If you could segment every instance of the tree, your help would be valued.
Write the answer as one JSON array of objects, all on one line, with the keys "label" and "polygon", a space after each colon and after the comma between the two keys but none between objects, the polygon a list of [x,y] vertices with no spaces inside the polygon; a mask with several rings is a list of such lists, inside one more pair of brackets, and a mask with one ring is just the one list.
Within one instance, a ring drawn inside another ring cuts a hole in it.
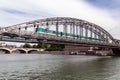
[{"label": "tree", "polygon": [[37,48],[37,45],[33,45],[32,48]]},{"label": "tree", "polygon": [[23,46],[23,48],[31,48],[31,45],[27,43],[26,42]]},{"label": "tree", "polygon": [[60,44],[51,44],[51,46],[50,47],[45,50],[47,51],[60,51],[64,49],[64,45]]},{"label": "tree", "polygon": [[47,44],[43,43],[42,46],[42,48],[47,48]]},{"label": "tree", "polygon": [[40,43],[36,45],[38,49],[39,48],[47,48],[47,44],[42,43],[41,45]]},{"label": "tree", "polygon": [[36,45],[38,49],[39,48],[42,48],[42,43],[41,45],[40,43]]}]

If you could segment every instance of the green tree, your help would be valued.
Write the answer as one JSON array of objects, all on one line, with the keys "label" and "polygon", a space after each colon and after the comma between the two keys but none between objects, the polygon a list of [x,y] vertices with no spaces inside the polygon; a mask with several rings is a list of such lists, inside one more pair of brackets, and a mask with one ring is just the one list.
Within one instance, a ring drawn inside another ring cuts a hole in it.
[{"label": "green tree", "polygon": [[37,45],[33,45],[32,48],[37,48]]},{"label": "green tree", "polygon": [[41,45],[40,43],[36,45],[38,49],[39,48],[42,48],[42,43]]},{"label": "green tree", "polygon": [[31,48],[31,45],[27,43],[26,42],[23,46],[23,48]]},{"label": "green tree", "polygon": [[51,44],[51,46],[50,47],[45,50],[47,51],[60,51],[64,49],[64,45],[58,44]]},{"label": "green tree", "polygon": [[47,48],[47,44],[43,43],[42,46],[42,48]]},{"label": "green tree", "polygon": [[40,43],[36,45],[38,49],[39,48],[47,48],[47,44],[42,43],[41,45]]}]

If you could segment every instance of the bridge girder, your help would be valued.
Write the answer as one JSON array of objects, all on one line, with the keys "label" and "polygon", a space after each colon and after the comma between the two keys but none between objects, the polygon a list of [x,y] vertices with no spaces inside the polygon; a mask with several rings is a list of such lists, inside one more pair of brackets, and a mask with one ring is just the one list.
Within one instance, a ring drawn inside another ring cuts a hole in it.
[{"label": "bridge girder", "polygon": [[[63,31],[66,35],[67,37],[67,29],[68,25],[73,27],[69,29],[72,31],[70,31],[73,35],[73,37],[75,33],[78,34],[79,32],[80,36],[84,36],[83,35],[85,32],[85,36],[88,37],[88,31],[90,32],[90,36],[92,39],[93,35],[93,33],[95,38],[98,37],[101,39],[104,39],[108,41],[107,43],[110,43],[111,40],[111,43],[116,44],[116,43],[113,37],[105,30],[101,27],[97,25],[84,20],[74,18],[66,17],[55,17],[53,18],[49,18],[36,20],[23,23],[11,26],[5,27],[6,28],[1,28],[1,34],[2,32],[5,33],[3,32],[13,33],[11,32],[15,33],[15,31],[18,36],[20,31],[22,29],[28,30],[26,29],[28,28],[32,28],[30,27],[39,28],[39,26],[47,26],[48,29],[48,26],[52,25],[56,26],[56,34],[58,37],[58,27],[61,25],[65,26],[64,27]],[[30,35],[34,35],[34,33],[29,33]],[[21,33],[19,34],[21,34],[25,33],[24,32],[23,32]],[[26,33],[27,33],[26,31],[25,34]],[[39,35],[38,33],[37,35]]]}]

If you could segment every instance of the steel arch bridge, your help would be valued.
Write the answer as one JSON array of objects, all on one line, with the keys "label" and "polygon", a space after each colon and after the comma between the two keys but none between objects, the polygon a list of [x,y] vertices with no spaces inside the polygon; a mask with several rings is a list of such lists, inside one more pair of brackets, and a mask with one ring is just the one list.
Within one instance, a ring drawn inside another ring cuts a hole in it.
[{"label": "steel arch bridge", "polygon": [[0,40],[3,41],[23,42],[34,43],[38,43],[42,42],[47,43],[59,44],[74,45],[93,46],[98,46],[115,47],[120,47],[120,41],[115,39],[105,30],[101,27],[97,25],[84,20],[74,18],[66,17],[56,17],[52,18],[49,18],[37,20],[32,21],[23,23],[2,28],[0,28]]}]

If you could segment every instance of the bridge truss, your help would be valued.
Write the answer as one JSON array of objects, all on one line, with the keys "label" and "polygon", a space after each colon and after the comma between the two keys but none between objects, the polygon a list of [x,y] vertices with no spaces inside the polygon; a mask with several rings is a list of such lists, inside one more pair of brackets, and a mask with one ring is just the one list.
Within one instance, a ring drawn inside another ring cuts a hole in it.
[{"label": "bridge truss", "polygon": [[118,40],[117,42],[106,30],[105,30],[101,27],[95,24],[82,20],[74,18],[64,17],[56,17],[54,18],[49,18],[37,20],[32,21],[19,24],[6,27],[0,29],[0,40],[3,41],[23,42],[38,43],[42,42],[47,43],[61,44],[76,45],[87,45],[91,46],[92,45],[107,46],[114,47],[119,46]]}]

